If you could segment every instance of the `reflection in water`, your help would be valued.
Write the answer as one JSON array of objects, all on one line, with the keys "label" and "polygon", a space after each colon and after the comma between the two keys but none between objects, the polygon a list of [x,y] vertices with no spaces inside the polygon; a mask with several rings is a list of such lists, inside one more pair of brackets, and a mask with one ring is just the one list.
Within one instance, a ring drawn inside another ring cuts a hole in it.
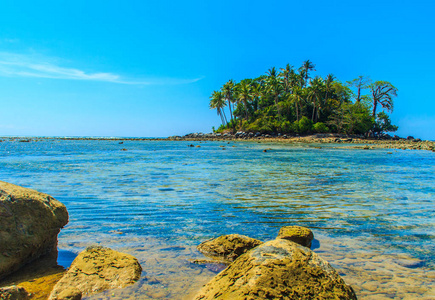
[{"label": "reflection in water", "polygon": [[[76,253],[93,244],[102,245],[132,254],[138,258],[144,270],[141,280],[132,287],[96,295],[88,299],[186,299],[219,271],[215,268],[192,264],[190,260],[203,258],[194,248],[202,241],[222,234],[239,233],[265,241],[275,238],[281,226],[298,224],[312,229],[318,242],[313,242],[313,249],[334,265],[348,283],[352,284],[361,298],[431,298],[434,287],[434,238],[435,154],[427,151],[412,151],[362,150],[334,149],[325,146],[321,149],[299,146],[245,142],[232,143],[236,148],[221,142],[202,143],[201,148],[187,147],[188,142],[142,141],[125,141],[122,147],[130,151],[122,151],[117,141],[45,141],[22,143],[6,141],[0,144],[0,180],[36,189],[50,194],[65,204],[70,214],[70,222],[59,235],[60,263],[66,267]],[[263,148],[273,148],[266,153]]]}]

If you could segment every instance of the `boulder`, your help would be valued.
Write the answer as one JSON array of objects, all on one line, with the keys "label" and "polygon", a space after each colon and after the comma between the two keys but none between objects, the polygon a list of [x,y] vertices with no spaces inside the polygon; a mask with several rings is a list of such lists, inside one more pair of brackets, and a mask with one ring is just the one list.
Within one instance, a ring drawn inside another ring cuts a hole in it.
[{"label": "boulder", "polygon": [[67,224],[68,220],[68,213],[66,207],[61,203],[49,195],[15,185],[0,181],[0,279],[15,271],[24,265],[56,249],[57,243],[57,236],[61,228]]},{"label": "boulder", "polygon": [[0,288],[0,299],[5,300],[22,300],[29,299],[29,295],[27,291],[22,287],[16,286],[9,286],[11,287],[6,287]]},{"label": "boulder", "polygon": [[52,300],[81,299],[81,297],[91,295],[109,289],[118,288],[122,288],[133,283],[139,279],[142,271],[142,269],[138,261],[135,257],[104,247],[89,247],[78,255],[71,265],[67,272],[55,286],[48,299]]},{"label": "boulder", "polygon": [[278,234],[278,238],[285,239],[292,241],[306,247],[310,248],[314,236],[311,230],[308,228],[300,226],[286,226],[281,228]]},{"label": "boulder", "polygon": [[215,277],[201,289],[194,299],[198,300],[213,299],[303,299],[356,299],[356,295],[351,287],[347,285],[334,269],[314,252],[307,248],[285,239],[277,239],[265,243],[249,251],[237,259],[228,267]]},{"label": "boulder", "polygon": [[207,256],[221,260],[225,261],[230,262],[234,261],[235,259],[249,250],[263,243],[258,240],[242,235],[236,234],[230,234],[217,237],[206,241],[200,244],[197,248],[200,252]]}]

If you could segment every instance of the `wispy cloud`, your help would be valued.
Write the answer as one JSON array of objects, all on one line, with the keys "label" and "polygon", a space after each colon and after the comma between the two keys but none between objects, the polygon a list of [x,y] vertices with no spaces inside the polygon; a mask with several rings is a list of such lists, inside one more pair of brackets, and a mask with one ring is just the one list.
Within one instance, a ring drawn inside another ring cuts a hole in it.
[{"label": "wispy cloud", "polygon": [[75,68],[60,67],[54,58],[43,57],[36,55],[28,55],[0,52],[0,76],[15,77],[27,77],[72,80],[96,81],[116,83],[120,84],[143,85],[186,84],[196,82],[202,79],[202,77],[193,79],[167,78],[137,79],[125,78],[117,74],[104,72],[88,72]]}]

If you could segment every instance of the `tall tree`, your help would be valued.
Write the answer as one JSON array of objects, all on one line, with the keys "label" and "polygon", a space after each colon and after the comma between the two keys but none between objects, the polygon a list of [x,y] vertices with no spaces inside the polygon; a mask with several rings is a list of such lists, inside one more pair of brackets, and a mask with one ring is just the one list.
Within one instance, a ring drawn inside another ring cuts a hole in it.
[{"label": "tall tree", "polygon": [[359,102],[361,101],[361,90],[364,89],[368,88],[371,83],[371,79],[369,77],[365,77],[361,75],[357,78],[350,81],[346,81],[349,86],[357,88],[357,97],[356,101]]},{"label": "tall tree", "polygon": [[325,86],[325,99],[326,101],[329,97],[332,90],[332,85],[335,79],[335,76],[332,74],[328,74],[324,80]]},{"label": "tall tree", "polygon": [[311,121],[316,122],[319,117],[322,104],[322,95],[324,87],[323,81],[321,77],[316,77],[311,81],[311,85],[308,89],[308,98],[310,99],[313,106],[312,116]]},{"label": "tall tree", "polygon": [[309,60],[307,60],[303,62],[303,65],[299,68],[300,74],[304,80],[304,87],[306,87],[308,83],[309,73],[311,71],[315,71],[315,65]]},{"label": "tall tree", "polygon": [[249,81],[250,80],[243,80],[238,84],[237,89],[237,100],[245,105],[245,112],[246,120],[248,120],[248,103],[252,98],[252,87]]},{"label": "tall tree", "polygon": [[293,90],[292,99],[295,104],[296,112],[296,117],[298,122],[300,118],[300,112],[299,108],[302,108],[302,105],[304,97],[304,89],[300,88],[301,87],[297,87]]},{"label": "tall tree", "polygon": [[222,88],[222,92],[224,97],[227,101],[230,113],[231,121],[233,124],[233,119],[232,104],[234,101],[234,85],[235,85],[233,80],[229,80]]},{"label": "tall tree", "polygon": [[211,97],[210,98],[210,104],[209,102],[210,109],[216,109],[217,111],[217,113],[220,117],[223,125],[227,124],[227,122],[224,110],[225,104],[225,100],[223,94],[219,91],[214,91]]},{"label": "tall tree", "polygon": [[266,82],[266,86],[267,92],[271,94],[273,98],[278,112],[278,116],[281,116],[280,109],[278,104],[280,95],[283,91],[283,87],[277,71],[275,67],[272,67],[272,68],[268,70],[267,75]]},{"label": "tall tree", "polygon": [[379,104],[385,109],[389,111],[393,111],[393,98],[397,96],[398,89],[393,86],[390,82],[384,81],[377,81],[369,85],[369,87],[372,93],[373,108],[372,117],[375,118],[378,104]]},{"label": "tall tree", "polygon": [[280,69],[281,71],[279,75],[281,79],[283,87],[284,93],[290,93],[293,85],[294,76],[295,72],[293,68],[294,67],[289,64],[287,64],[285,68],[282,68]]}]

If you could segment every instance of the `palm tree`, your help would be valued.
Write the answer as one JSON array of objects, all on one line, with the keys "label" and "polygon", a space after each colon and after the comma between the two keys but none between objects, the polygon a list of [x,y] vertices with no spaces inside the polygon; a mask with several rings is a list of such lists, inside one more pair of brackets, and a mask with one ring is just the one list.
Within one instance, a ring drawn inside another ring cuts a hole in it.
[{"label": "palm tree", "polygon": [[389,111],[393,112],[393,97],[396,97],[398,89],[393,86],[390,82],[384,81],[377,81],[369,85],[369,87],[372,93],[373,107],[373,111],[372,116],[375,117],[378,104]]},{"label": "palm tree", "polygon": [[229,80],[228,82],[223,85],[222,90],[223,95],[226,100],[227,100],[230,113],[231,121],[232,122],[233,120],[232,105],[230,104],[234,102],[234,86],[235,84],[233,80]]},{"label": "palm tree", "polygon": [[295,87],[293,90],[293,93],[291,97],[293,101],[295,104],[296,111],[297,121],[299,121],[299,107],[302,108],[302,105],[304,97],[304,91],[303,89],[299,87]]},{"label": "palm tree", "polygon": [[279,98],[280,96],[283,91],[283,87],[275,67],[270,68],[267,73],[266,84],[266,88],[267,92],[271,94],[273,98],[278,112],[278,116],[280,116],[281,115],[279,105],[278,106]]},{"label": "palm tree", "polygon": [[316,122],[320,115],[320,110],[322,105],[321,101],[321,97],[323,92],[324,86],[322,78],[317,76],[317,78],[316,76],[312,82],[311,80],[311,85],[308,90],[308,99],[311,99],[313,106],[312,116],[311,121]]},{"label": "palm tree", "polygon": [[294,67],[287,63],[286,68],[282,68],[280,69],[281,71],[279,75],[281,79],[283,87],[284,93],[290,93],[293,86],[292,84],[293,82],[295,73],[293,68]]},{"label": "palm tree", "polygon": [[302,77],[304,83],[304,87],[306,87],[308,83],[309,73],[309,71],[315,71],[315,65],[309,60],[305,60],[307,61],[304,61],[302,66],[299,68],[300,74]]},{"label": "palm tree", "polygon": [[325,86],[325,100],[327,100],[329,96],[329,94],[332,90],[332,85],[335,79],[335,76],[332,74],[328,74],[324,80]]},{"label": "palm tree", "polygon": [[220,116],[221,120],[223,125],[227,124],[227,122],[224,110],[225,104],[225,100],[222,93],[218,91],[214,91],[211,97],[210,96],[210,101],[209,105],[210,109],[216,109],[217,111],[218,116]]},{"label": "palm tree", "polygon": [[249,80],[243,80],[238,84],[237,89],[237,100],[239,103],[243,103],[245,107],[245,112],[246,120],[248,120],[248,103],[252,98],[252,87]]}]

